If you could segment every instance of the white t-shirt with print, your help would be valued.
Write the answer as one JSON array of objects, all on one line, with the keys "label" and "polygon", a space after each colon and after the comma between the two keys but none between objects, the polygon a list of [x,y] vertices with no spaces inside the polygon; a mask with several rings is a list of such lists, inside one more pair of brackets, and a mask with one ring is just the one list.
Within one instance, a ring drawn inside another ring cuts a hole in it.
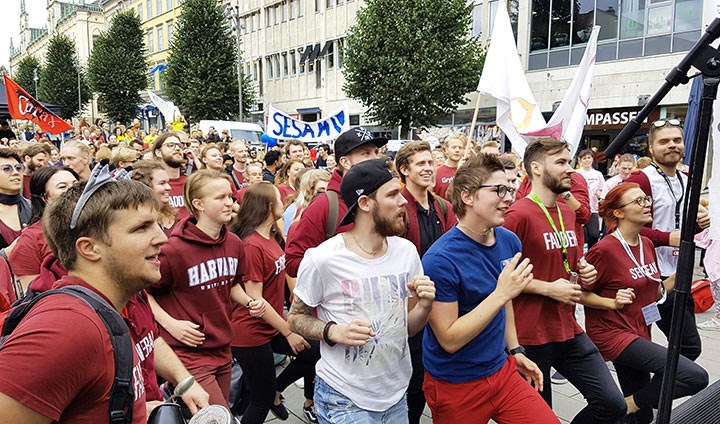
[{"label": "white t-shirt with print", "polygon": [[415,246],[407,240],[399,237],[387,237],[387,254],[375,259],[366,259],[346,249],[343,234],[338,234],[316,247],[307,250],[301,263],[294,295],[307,305],[316,308],[318,318],[324,321],[334,321],[340,324],[348,324],[355,319],[370,321],[376,334],[363,346],[329,345],[321,342],[321,358],[316,366],[317,375],[360,408],[372,411],[385,411],[400,401],[407,389],[411,375],[411,362],[409,353],[407,325],[408,283],[414,276],[423,274],[422,265]]}]

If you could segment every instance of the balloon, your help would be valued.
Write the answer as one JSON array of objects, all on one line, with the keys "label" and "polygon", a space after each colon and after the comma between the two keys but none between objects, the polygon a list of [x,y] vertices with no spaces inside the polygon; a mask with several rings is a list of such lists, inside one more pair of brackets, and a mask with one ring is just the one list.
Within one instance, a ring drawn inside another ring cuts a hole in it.
[{"label": "balloon", "polygon": [[273,147],[277,145],[277,139],[273,138],[266,134],[262,134],[261,139],[262,142],[266,144],[267,144],[268,147]]}]

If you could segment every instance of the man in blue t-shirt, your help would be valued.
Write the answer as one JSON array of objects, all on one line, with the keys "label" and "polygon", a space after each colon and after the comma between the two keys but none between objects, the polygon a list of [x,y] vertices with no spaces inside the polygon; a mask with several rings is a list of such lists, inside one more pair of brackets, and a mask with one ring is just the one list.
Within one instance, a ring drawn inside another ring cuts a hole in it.
[{"label": "man in blue t-shirt", "polygon": [[558,419],[529,382],[539,389],[543,387],[542,374],[537,366],[526,357],[516,337],[512,301],[533,278],[532,267],[527,259],[521,261],[521,246],[518,237],[502,227],[505,212],[512,202],[514,189],[509,185],[502,162],[494,156],[480,155],[469,159],[456,173],[451,194],[453,210],[460,222],[436,241],[422,258],[423,267],[436,286],[436,295],[423,342],[423,362],[426,369],[424,389],[435,423],[486,422],[492,419],[499,422],[526,423],[558,423]]}]

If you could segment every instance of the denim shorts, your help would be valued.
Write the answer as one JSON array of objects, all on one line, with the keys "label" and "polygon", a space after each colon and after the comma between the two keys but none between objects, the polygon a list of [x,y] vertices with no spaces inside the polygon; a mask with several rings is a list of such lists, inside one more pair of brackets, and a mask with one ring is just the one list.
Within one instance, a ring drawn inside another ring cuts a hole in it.
[{"label": "denim shorts", "polygon": [[325,382],[320,377],[316,377],[314,397],[315,407],[319,423],[324,424],[408,424],[407,402],[405,394],[400,401],[385,411],[377,412],[363,409],[354,404],[351,400],[334,389]]}]

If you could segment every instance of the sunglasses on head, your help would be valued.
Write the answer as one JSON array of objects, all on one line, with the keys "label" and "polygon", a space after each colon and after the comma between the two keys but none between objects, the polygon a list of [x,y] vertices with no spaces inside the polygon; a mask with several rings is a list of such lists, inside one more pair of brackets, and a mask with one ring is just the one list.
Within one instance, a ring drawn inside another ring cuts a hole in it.
[{"label": "sunglasses on head", "polygon": [[676,119],[668,119],[666,120],[658,120],[653,122],[652,125],[656,128],[661,128],[667,125],[678,127],[682,126],[680,120]]},{"label": "sunglasses on head", "polygon": [[13,174],[14,170],[20,173],[24,172],[25,168],[25,164],[19,163],[15,165],[5,164],[0,167],[4,173],[5,173],[9,175]]}]

